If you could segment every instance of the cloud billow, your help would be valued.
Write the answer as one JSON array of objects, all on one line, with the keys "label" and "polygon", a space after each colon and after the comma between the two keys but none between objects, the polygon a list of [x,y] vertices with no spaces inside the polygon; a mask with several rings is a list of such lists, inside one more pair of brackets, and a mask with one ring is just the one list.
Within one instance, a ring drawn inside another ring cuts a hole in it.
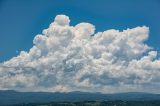
[{"label": "cloud billow", "polygon": [[23,91],[49,91],[54,92],[58,91],[60,92],[77,91],[102,92],[106,93],[113,92],[122,92],[143,91],[147,92],[160,93],[159,86],[160,88],[160,60],[157,56],[157,52],[152,47],[148,46],[145,42],[148,38],[149,32],[149,28],[145,26],[139,27],[134,28],[121,31],[113,29],[107,30],[103,32],[99,32],[95,33],[95,26],[89,23],[80,23],[75,26],[69,26],[70,21],[69,17],[64,15],[57,15],[53,23],[51,23],[48,29],[44,29],[42,34],[36,35],[33,41],[34,45],[28,52],[22,51],[18,56],[11,59],[1,64],[0,71],[0,89],[11,89]]}]

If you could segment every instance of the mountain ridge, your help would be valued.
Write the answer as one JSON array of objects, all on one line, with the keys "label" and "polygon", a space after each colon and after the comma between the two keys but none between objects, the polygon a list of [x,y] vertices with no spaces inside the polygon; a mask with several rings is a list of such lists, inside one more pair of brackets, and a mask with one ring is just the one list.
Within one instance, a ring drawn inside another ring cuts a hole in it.
[{"label": "mountain ridge", "polygon": [[141,92],[130,92],[106,94],[99,92],[91,93],[93,92],[83,92],[79,91],[67,92],[21,92],[13,90],[0,90],[0,106],[3,105],[8,105],[24,103],[42,103],[51,102],[55,102],[68,101],[66,102],[75,101],[111,101],[115,100],[132,101],[145,101],[156,100],[160,100],[160,94],[156,94]]}]

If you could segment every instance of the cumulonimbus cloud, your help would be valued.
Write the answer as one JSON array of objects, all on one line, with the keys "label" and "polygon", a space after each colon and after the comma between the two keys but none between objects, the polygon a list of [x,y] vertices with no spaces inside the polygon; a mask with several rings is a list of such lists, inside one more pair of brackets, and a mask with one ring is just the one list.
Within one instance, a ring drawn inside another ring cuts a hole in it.
[{"label": "cumulonimbus cloud", "polygon": [[99,32],[95,33],[95,26],[89,23],[81,23],[74,26],[69,25],[70,21],[69,17],[64,15],[57,15],[53,23],[51,23],[48,29],[44,29],[42,34],[36,35],[33,41],[34,45],[28,52],[23,51],[16,57],[14,57],[8,61],[1,63],[0,72],[0,89],[11,89],[23,91],[65,91],[63,92],[72,91],[76,91],[107,92],[119,92],[138,91],[142,91],[160,93],[160,60],[157,56],[157,52],[152,47],[148,46],[145,42],[148,38],[149,32],[149,28],[145,26],[139,27],[134,28],[121,31],[113,29],[107,30],[103,32]]}]

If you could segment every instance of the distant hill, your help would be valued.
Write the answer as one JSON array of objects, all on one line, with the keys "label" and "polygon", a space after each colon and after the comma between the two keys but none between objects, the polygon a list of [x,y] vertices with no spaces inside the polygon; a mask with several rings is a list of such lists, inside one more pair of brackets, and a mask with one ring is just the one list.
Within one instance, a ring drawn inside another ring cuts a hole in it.
[{"label": "distant hill", "polygon": [[28,103],[39,103],[56,102],[60,102],[67,101],[65,102],[82,101],[109,101],[114,100],[131,101],[147,101],[156,100],[160,100],[160,94],[140,93],[138,92],[120,93],[110,94],[95,93],[81,92],[78,91],[65,93],[55,92],[56,93],[46,92],[19,92],[11,90],[0,90],[0,106],[13,104]]}]

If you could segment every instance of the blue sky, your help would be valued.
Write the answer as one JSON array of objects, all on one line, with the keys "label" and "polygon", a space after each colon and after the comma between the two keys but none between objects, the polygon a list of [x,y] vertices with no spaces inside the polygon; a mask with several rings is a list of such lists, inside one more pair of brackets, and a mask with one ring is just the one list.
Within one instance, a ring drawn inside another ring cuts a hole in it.
[{"label": "blue sky", "polygon": [[[159,50],[160,32],[160,25],[159,21],[160,17],[160,0],[90,0],[1,0],[0,3],[0,77],[0,89],[9,89],[21,91],[49,91],[53,92],[84,91],[111,93],[118,92],[141,92],[160,93],[160,68],[160,54]],[[98,32],[104,32],[102,33],[97,33]]]},{"label": "blue sky", "polygon": [[33,43],[32,43],[34,36],[42,32],[43,29],[47,28],[57,14],[65,14],[69,16],[71,20],[71,25],[75,25],[80,22],[89,22],[96,26],[96,31],[103,31],[109,29],[117,29],[121,30],[129,28],[134,28],[134,27],[146,25],[150,28],[150,35],[147,44],[155,48],[156,50],[159,49],[160,33],[160,0],[131,0],[133,1],[125,0],[68,0],[25,0],[1,0],[0,3],[0,63],[11,58],[14,56],[18,55],[18,51],[24,50],[28,51],[32,47]]}]

